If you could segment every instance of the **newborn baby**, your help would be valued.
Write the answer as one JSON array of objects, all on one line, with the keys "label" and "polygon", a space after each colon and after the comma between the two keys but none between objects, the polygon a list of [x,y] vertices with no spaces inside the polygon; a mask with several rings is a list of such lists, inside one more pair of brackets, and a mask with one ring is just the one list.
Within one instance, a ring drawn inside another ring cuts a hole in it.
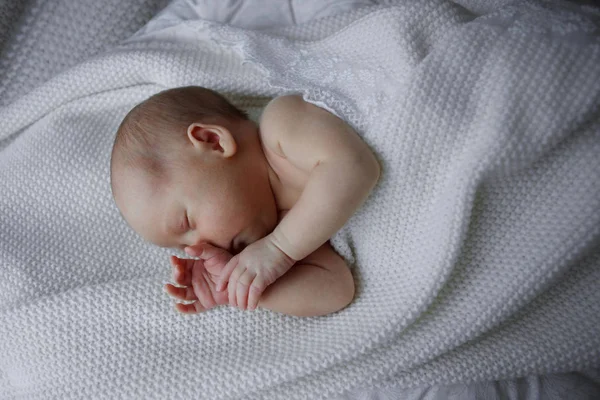
[{"label": "newborn baby", "polygon": [[227,304],[250,310],[260,307],[295,316],[318,316],[338,311],[350,303],[354,295],[354,283],[350,270],[329,244],[330,237],[340,229],[367,197],[379,178],[380,167],[372,152],[351,127],[334,115],[293,95],[275,98],[265,108],[258,126],[217,92],[194,86],[166,90],[151,97],[131,110],[119,127],[111,156],[111,183],[114,199],[124,219],[143,239],[162,247],[180,248],[195,259],[170,258],[176,285],[166,284],[166,292],[179,299],[195,301],[190,304],[175,304],[181,313],[197,313],[218,305]]}]

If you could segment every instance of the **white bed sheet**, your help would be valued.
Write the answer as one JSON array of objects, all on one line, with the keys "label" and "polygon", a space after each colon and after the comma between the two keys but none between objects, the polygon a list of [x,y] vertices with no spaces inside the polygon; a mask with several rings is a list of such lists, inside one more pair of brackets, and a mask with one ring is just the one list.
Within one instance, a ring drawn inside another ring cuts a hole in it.
[{"label": "white bed sheet", "polygon": [[[387,384],[356,389],[337,397],[331,400],[357,400],[428,399],[453,399],[457,400],[476,399],[498,400],[505,399],[549,400],[570,399],[600,399],[600,375],[598,370],[587,371],[539,376],[529,376],[517,379],[488,382],[426,386],[411,388],[404,388],[396,386],[391,382]],[[197,18],[225,23],[248,29],[265,29],[306,22],[315,19],[333,15],[360,7],[389,2],[393,0],[229,0],[223,1],[199,0],[174,0],[170,5],[133,36],[148,36],[175,22]],[[507,3],[513,0],[478,1],[474,0],[456,1],[478,15]]]},{"label": "white bed sheet", "polygon": [[[335,399],[342,400],[395,399],[558,399],[566,398],[589,399],[600,397],[600,382],[596,369],[584,372],[578,372],[541,376],[532,376],[512,380],[418,387],[409,389],[397,387],[392,384],[382,387],[368,387],[351,391]],[[292,0],[275,2],[271,0],[231,0],[220,2],[205,0],[176,0],[158,16],[141,30],[137,35],[146,35],[167,25],[171,25],[174,21],[198,18],[222,22],[249,29],[262,29],[293,24],[300,24],[309,20],[336,14],[358,7],[366,6],[378,3],[378,1],[362,0]],[[507,2],[502,0],[482,5],[474,1],[466,1],[462,3],[476,13],[480,13]]]},{"label": "white bed sheet", "polygon": [[257,30],[299,24],[315,19],[333,15],[361,7],[378,4],[377,0],[225,0],[221,1],[209,0],[174,0],[167,7],[133,36],[144,35],[157,31],[178,21],[200,19],[219,22],[242,28]]}]

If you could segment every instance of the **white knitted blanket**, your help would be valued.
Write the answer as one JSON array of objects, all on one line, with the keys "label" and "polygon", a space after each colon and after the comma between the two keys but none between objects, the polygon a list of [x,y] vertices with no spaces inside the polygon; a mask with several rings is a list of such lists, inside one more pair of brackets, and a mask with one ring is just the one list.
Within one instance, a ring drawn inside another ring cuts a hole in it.
[{"label": "white knitted blanket", "polygon": [[[0,398],[131,398],[288,399],[325,398],[362,385],[394,383],[406,386],[506,378],[600,366],[600,47],[598,10],[554,2],[550,4],[521,3],[479,18],[447,0],[427,0],[366,8],[300,26],[259,33],[194,20],[138,36],[120,47],[79,64],[0,109],[0,325]],[[380,157],[384,175],[370,198],[332,241],[351,266],[357,282],[357,298],[348,308],[327,317],[297,318],[260,310],[248,313],[224,306],[196,316],[178,315],[161,284],[169,278],[168,251],[146,244],[125,225],[112,201],[109,182],[110,149],[118,124],[133,105],[164,88],[195,84],[225,92],[235,103],[257,114],[270,96],[297,91],[349,121]]]}]

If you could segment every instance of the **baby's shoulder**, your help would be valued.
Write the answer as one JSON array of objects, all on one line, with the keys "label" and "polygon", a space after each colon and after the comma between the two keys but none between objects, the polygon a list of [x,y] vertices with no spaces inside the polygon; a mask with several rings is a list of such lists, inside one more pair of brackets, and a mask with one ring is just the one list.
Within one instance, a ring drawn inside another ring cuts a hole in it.
[{"label": "baby's shoulder", "polygon": [[267,112],[286,113],[296,111],[307,103],[300,94],[290,94],[276,97],[271,100],[266,106],[264,111]]},{"label": "baby's shoulder", "polygon": [[[326,109],[309,102],[305,101],[301,95],[295,94],[276,97],[267,104],[261,116],[259,123],[261,127],[272,128],[286,128],[286,130],[293,130],[298,131],[309,126],[313,127],[317,125],[330,127],[334,125],[346,124],[343,120]],[[269,129],[273,131],[278,129]]]},{"label": "baby's shoulder", "polygon": [[261,134],[268,143],[277,143],[283,140],[294,138],[299,134],[304,134],[309,130],[314,130],[314,128],[329,127],[342,122],[339,118],[326,110],[304,100],[301,95],[286,95],[284,96],[276,97],[267,104],[260,118],[259,123]]},{"label": "baby's shoulder", "polygon": [[259,120],[260,134],[264,144],[269,148],[281,156],[281,152],[280,143],[284,136],[288,135],[298,128],[299,124],[299,119],[302,118],[305,112],[304,108],[306,103],[300,95],[287,95],[277,97],[270,101],[266,106]]},{"label": "baby's shoulder", "polygon": [[298,118],[298,115],[306,112],[306,103],[300,95],[286,95],[277,97],[270,101],[266,106],[260,118],[259,123],[262,129],[266,128],[279,127],[283,125],[288,125]]}]

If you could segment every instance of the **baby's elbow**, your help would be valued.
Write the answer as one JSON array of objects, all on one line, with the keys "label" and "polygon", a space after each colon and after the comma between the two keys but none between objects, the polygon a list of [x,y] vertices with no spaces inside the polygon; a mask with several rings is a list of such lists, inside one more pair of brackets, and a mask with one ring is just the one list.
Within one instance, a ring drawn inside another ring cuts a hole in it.
[{"label": "baby's elbow", "polygon": [[364,178],[364,181],[371,183],[371,187],[374,187],[378,182],[381,175],[381,166],[377,158],[373,152],[369,149],[365,149],[360,155],[355,165],[359,166],[361,174]]},{"label": "baby's elbow", "polygon": [[334,309],[330,312],[336,312],[341,310],[348,306],[353,300],[355,296],[355,283],[351,271],[346,267],[345,272],[341,274],[336,278],[338,278],[336,284],[331,286],[331,288],[334,293],[331,297],[332,301],[331,307]]},{"label": "baby's elbow", "polygon": [[370,162],[371,167],[370,169],[372,178],[375,185],[378,182],[381,175],[381,166],[375,155],[371,152],[371,164]]},{"label": "baby's elbow", "polygon": [[340,306],[337,311],[344,309],[345,308],[352,303],[353,300],[355,295],[355,289],[354,282],[352,282],[352,285],[347,287],[345,289],[340,297]]}]

